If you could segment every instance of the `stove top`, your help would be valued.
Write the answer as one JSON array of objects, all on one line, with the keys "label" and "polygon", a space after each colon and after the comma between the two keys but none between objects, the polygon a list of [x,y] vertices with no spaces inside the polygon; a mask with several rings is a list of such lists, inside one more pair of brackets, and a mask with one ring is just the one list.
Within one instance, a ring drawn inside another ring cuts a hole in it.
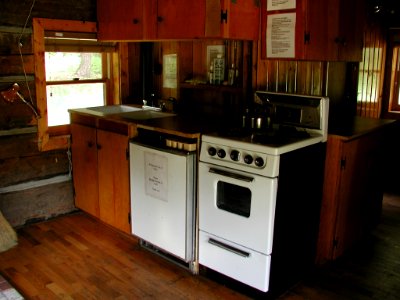
[{"label": "stove top", "polygon": [[252,144],[259,144],[268,146],[273,147],[277,147],[292,143],[301,140],[306,139],[311,137],[310,133],[303,129],[298,129],[292,126],[281,125],[273,129],[265,130],[250,130],[246,128],[227,128],[211,134],[216,137],[227,138],[238,141],[245,142]]},{"label": "stove top", "polygon": [[268,166],[267,161],[272,159],[276,161],[273,157],[277,157],[279,161],[279,155],[321,142],[326,142],[327,138],[328,110],[328,98],[322,97],[295,95],[278,93],[258,92],[256,94],[260,103],[268,102],[269,109],[275,114],[271,117],[274,122],[270,128],[256,129],[250,129],[246,127],[239,127],[235,126],[222,129],[216,132],[207,134],[202,136],[200,156],[200,161],[237,168],[240,165],[242,169],[246,168],[262,170]]}]

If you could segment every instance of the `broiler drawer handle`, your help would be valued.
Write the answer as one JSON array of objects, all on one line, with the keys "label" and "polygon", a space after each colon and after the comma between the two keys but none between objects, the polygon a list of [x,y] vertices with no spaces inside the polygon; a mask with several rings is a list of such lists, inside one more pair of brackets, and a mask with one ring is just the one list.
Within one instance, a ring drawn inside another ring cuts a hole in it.
[{"label": "broiler drawer handle", "polygon": [[233,173],[226,171],[213,168],[211,168],[210,167],[209,172],[212,173],[228,177],[240,180],[242,181],[251,182],[255,179],[254,178],[238,174]]},{"label": "broiler drawer handle", "polygon": [[249,253],[225,244],[221,242],[211,238],[209,238],[208,243],[212,244],[212,245],[216,246],[233,253],[243,257],[249,257],[250,255],[250,253]]}]

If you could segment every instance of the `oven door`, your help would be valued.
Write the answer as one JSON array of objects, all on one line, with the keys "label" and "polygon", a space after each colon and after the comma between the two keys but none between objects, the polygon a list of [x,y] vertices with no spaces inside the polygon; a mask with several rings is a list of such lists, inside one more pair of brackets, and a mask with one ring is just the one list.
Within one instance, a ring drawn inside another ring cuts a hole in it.
[{"label": "oven door", "polygon": [[278,178],[271,178],[239,171],[207,163],[199,162],[199,229],[216,236],[251,249],[266,255],[271,254],[272,248],[275,209]]}]

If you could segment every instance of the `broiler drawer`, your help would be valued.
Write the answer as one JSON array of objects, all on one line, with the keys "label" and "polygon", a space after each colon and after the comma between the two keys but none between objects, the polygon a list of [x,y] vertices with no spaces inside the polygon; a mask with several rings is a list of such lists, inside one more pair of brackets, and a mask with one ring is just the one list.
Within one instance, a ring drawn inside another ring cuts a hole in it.
[{"label": "broiler drawer", "polygon": [[262,254],[223,239],[206,232],[200,230],[199,239],[199,262],[200,264],[241,282],[265,292],[268,291],[269,285],[269,276],[270,272],[271,256]]}]

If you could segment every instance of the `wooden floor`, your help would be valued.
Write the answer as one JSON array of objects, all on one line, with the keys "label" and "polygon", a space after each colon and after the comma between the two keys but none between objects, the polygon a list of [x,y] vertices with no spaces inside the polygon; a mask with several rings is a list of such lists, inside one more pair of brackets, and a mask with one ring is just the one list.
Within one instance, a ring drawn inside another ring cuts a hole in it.
[{"label": "wooden floor", "polygon": [[[19,230],[19,246],[0,254],[0,273],[22,294],[28,299],[219,299],[250,299],[253,294],[239,293],[235,287],[230,288],[219,284],[203,276],[195,276],[188,271],[140,247],[135,239],[118,233],[82,213],[78,213],[27,226]],[[381,223],[360,248],[335,262],[318,269],[312,274],[283,295],[279,300],[365,299],[378,299],[389,300],[400,299],[400,198],[388,198],[385,202]]]},{"label": "wooden floor", "polygon": [[380,300],[396,300],[400,299],[400,198],[397,196],[386,195],[384,201],[381,222],[368,238],[355,249],[349,253],[332,263],[316,270],[313,274],[286,293],[280,300],[316,300],[321,299],[334,300],[338,299],[343,300],[365,300],[369,299]]}]

